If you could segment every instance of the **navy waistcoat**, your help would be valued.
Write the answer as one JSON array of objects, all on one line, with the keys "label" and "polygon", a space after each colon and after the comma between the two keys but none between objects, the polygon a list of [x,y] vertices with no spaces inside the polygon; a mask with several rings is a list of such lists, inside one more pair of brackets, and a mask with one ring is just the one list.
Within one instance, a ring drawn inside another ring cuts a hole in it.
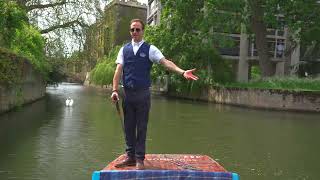
[{"label": "navy waistcoat", "polygon": [[149,53],[150,45],[144,42],[140,47],[135,56],[133,50],[132,43],[129,43],[124,46],[123,51],[124,60],[123,73],[123,83],[125,88],[138,89],[146,89],[150,87],[151,85],[150,74],[151,68],[153,63],[150,61],[149,57]]}]

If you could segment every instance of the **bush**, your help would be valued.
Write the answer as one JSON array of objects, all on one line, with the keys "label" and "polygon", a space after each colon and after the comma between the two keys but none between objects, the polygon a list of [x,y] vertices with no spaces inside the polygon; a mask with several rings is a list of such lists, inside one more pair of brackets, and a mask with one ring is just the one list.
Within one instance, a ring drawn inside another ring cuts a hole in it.
[{"label": "bush", "polygon": [[98,63],[96,66],[91,72],[90,81],[97,85],[107,85],[112,84],[112,83],[114,72],[116,65],[115,61],[117,57],[117,55],[121,47],[122,46],[117,46],[115,47],[109,51],[108,55],[105,56],[97,61],[101,63]]},{"label": "bush", "polygon": [[[174,34],[174,31],[170,33],[166,25],[161,25],[159,26],[147,26],[145,30],[145,38],[148,43],[156,45],[162,52],[167,59],[172,58],[173,62],[183,69],[197,68],[195,74],[199,76],[199,80],[195,82],[187,82],[179,75],[172,73],[170,75],[170,86],[178,92],[188,92],[195,91],[199,92],[202,89],[214,83],[223,83],[233,81],[233,74],[231,64],[222,58],[208,40],[208,42],[203,40],[204,38],[194,33],[180,33]],[[162,66],[154,66],[151,75],[153,82],[158,78],[162,78],[167,73]]]},{"label": "bush", "polygon": [[16,29],[14,37],[10,47],[13,51],[17,53],[27,57],[35,68],[45,75],[49,70],[49,65],[45,58],[43,47],[44,47],[44,40],[40,33],[33,27],[27,24],[24,24],[21,29]]},{"label": "bush", "polygon": [[256,81],[252,81],[248,83],[235,83],[224,85],[227,87],[233,87],[248,88],[269,89],[280,89],[285,90],[306,91],[320,91],[320,80],[318,79],[303,78],[293,77],[281,77],[283,78],[276,77],[272,77],[274,78],[269,78],[263,79]]},{"label": "bush", "polygon": [[6,49],[0,48],[0,84],[9,85],[9,86],[18,83],[21,79],[21,74],[19,70],[23,64],[23,59],[22,57],[18,57],[13,53],[9,51]]}]

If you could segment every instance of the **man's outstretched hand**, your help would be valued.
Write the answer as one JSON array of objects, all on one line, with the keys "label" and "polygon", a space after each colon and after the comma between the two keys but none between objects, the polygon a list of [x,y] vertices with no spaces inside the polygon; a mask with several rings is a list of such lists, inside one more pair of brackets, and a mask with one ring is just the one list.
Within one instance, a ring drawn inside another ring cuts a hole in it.
[{"label": "man's outstretched hand", "polygon": [[195,69],[187,70],[183,73],[184,78],[186,78],[188,80],[198,80],[199,78],[192,73],[197,69],[193,68]]}]

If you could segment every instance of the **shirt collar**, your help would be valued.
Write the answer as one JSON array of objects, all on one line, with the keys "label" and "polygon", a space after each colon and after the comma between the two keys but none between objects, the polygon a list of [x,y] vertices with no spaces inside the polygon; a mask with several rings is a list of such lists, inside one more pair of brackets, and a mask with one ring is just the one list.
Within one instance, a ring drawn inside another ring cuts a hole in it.
[{"label": "shirt collar", "polygon": [[137,43],[132,40],[132,46],[136,46],[140,47],[144,42],[144,40],[141,40],[141,41]]}]

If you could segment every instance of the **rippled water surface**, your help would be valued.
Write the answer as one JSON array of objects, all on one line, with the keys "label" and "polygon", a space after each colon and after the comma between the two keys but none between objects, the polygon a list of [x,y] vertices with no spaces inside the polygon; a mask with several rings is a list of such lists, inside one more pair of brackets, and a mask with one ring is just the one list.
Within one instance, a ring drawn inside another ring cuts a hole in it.
[{"label": "rippled water surface", "polygon": [[[240,174],[242,180],[311,179],[320,179],[320,158],[319,154],[320,150],[320,115],[315,113],[301,113],[277,111],[256,110],[208,103],[167,98],[154,96],[152,102],[147,141],[147,153],[181,153],[204,154],[211,156],[228,170]],[[57,88],[47,88],[47,96],[41,100],[5,114],[0,115],[0,180],[19,179],[80,180],[90,180],[92,171],[101,169],[123,152],[124,146],[121,125],[114,106],[108,99],[109,95],[93,89],[74,84],[62,84]],[[64,103],[68,96],[74,99],[74,107],[66,107]]]}]

